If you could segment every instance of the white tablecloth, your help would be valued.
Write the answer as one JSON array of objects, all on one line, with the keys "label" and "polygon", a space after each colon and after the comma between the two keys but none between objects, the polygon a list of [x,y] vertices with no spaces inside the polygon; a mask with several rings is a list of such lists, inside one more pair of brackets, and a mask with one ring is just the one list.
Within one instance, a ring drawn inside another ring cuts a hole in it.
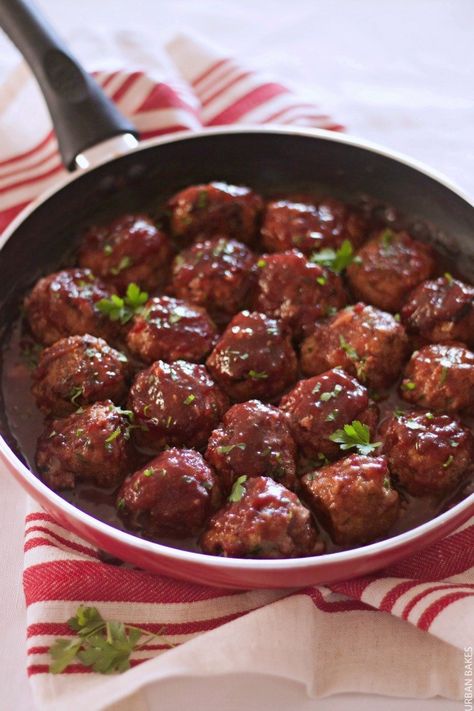
[{"label": "white tablecloth", "polygon": [[[124,29],[142,34],[144,49],[152,42],[161,42],[186,27],[224,46],[231,53],[246,56],[251,63],[277,74],[282,80],[293,83],[349,127],[351,132],[411,155],[446,173],[469,194],[474,194],[474,112],[472,30],[474,23],[474,3],[470,0],[370,0],[240,0],[232,3],[222,0],[96,0],[40,0],[39,5],[74,48],[86,47],[91,27],[100,32],[119,32]],[[306,698],[299,686],[262,678],[234,676],[218,680],[210,687],[208,680],[173,680],[160,689],[159,699],[152,687],[149,691],[149,710],[185,708],[193,698],[193,711],[281,710],[308,711],[341,711],[349,706],[354,711],[371,711],[382,707],[391,711],[456,711],[460,703],[440,700],[416,701],[346,696],[314,701]],[[0,519],[0,559],[3,565],[0,580],[0,627],[3,631],[0,652],[0,708],[6,711],[32,711],[33,705],[25,672],[24,607],[21,583],[23,523],[25,497],[17,485],[5,475],[2,484],[2,515]],[[17,55],[4,36],[0,36],[0,82],[17,60]]]}]

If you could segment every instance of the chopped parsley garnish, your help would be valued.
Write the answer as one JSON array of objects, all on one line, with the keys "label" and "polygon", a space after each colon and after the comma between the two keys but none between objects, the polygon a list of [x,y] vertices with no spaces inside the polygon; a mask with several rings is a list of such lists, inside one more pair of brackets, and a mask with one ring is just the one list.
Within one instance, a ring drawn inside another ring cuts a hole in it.
[{"label": "chopped parsley garnish", "polygon": [[320,276],[319,278],[318,276],[316,280],[319,285],[324,286],[327,282],[327,277],[323,276]]},{"label": "chopped parsley garnish", "polygon": [[370,443],[370,431],[367,425],[363,424],[359,420],[355,420],[350,424],[345,424],[343,428],[335,431],[328,438],[339,445],[341,450],[348,450],[354,447],[361,455],[369,455],[376,449],[381,446],[381,442]]},{"label": "chopped parsley garnish", "polygon": [[234,503],[239,502],[242,498],[245,492],[245,487],[244,485],[247,480],[247,476],[242,474],[234,483],[231,492],[227,500]]},{"label": "chopped parsley garnish", "polygon": [[397,314],[394,314],[394,320],[399,323],[400,323],[401,319],[401,318],[399,313],[395,313]]},{"label": "chopped parsley garnish", "polygon": [[434,417],[433,413],[429,412],[426,412],[425,415],[426,418],[430,420],[434,419]]},{"label": "chopped parsley garnish", "polygon": [[339,410],[337,409],[335,409],[327,415],[326,420],[327,422],[331,422],[335,421],[339,412]]},{"label": "chopped parsley garnish", "polygon": [[390,478],[387,476],[386,476],[383,481],[383,486],[386,490],[390,490],[391,489],[391,485]]},{"label": "chopped parsley garnish", "polygon": [[208,204],[208,196],[206,192],[207,191],[201,190],[203,191],[199,191],[196,203],[197,208],[200,209],[204,209]]},{"label": "chopped parsley garnish", "polygon": [[121,429],[122,428],[118,427],[106,438],[105,443],[110,445],[121,433]]},{"label": "chopped parsley garnish", "polygon": [[341,334],[339,337],[339,342],[340,346],[351,360],[359,362],[360,358],[357,352],[345,339]]},{"label": "chopped parsley garnish", "polygon": [[172,325],[178,322],[185,316],[182,312],[181,314],[179,309],[175,309],[169,316],[168,318],[168,322]]},{"label": "chopped parsley garnish", "polygon": [[119,321],[123,324],[127,323],[136,313],[142,313],[144,305],[148,299],[148,293],[140,290],[139,285],[132,283],[128,285],[124,298],[120,297],[116,294],[112,294],[109,298],[105,298],[98,301],[96,305],[99,311],[113,321]]},{"label": "chopped parsley garnish", "polygon": [[49,667],[49,671],[55,674],[60,673],[76,659],[85,666],[91,668],[94,672],[103,674],[120,673],[130,669],[130,657],[133,651],[140,648],[143,644],[137,645],[142,638],[153,639],[159,636],[145,630],[116,621],[105,621],[96,607],[87,607],[81,604],[77,610],[75,616],[68,620],[67,624],[71,631],[77,634],[73,637],[56,639],[50,647],[49,651],[52,661]]},{"label": "chopped parsley garnish", "polygon": [[248,372],[248,376],[253,379],[264,379],[268,378],[268,374],[263,371],[259,371],[251,370]]},{"label": "chopped parsley garnish", "polygon": [[442,366],[441,371],[441,373],[439,381],[440,385],[443,385],[446,381],[448,374],[449,368],[446,366]]},{"label": "chopped parsley garnish", "polygon": [[321,394],[319,400],[325,402],[326,402],[338,396],[343,390],[343,388],[341,384],[336,384],[333,390],[332,391],[328,391]]},{"label": "chopped parsley garnish", "polygon": [[183,404],[188,405],[195,401],[196,397],[196,396],[192,393],[188,395],[183,402]]},{"label": "chopped parsley garnish", "polygon": [[231,452],[234,448],[237,448],[241,450],[245,450],[246,448],[246,444],[244,443],[236,443],[238,444],[226,445],[217,447],[217,450],[218,454],[227,454]]},{"label": "chopped parsley garnish", "polygon": [[75,433],[76,437],[80,438],[82,434],[84,434],[85,429],[78,428]]},{"label": "chopped parsley garnish", "polygon": [[151,468],[146,468],[143,472],[143,476],[148,478],[154,475],[155,471]]},{"label": "chopped parsley garnish", "polygon": [[383,232],[380,237],[382,244],[383,248],[385,251],[389,249],[392,243],[392,242],[394,235],[393,231],[388,228],[383,231]]},{"label": "chopped parsley garnish", "polygon": [[116,506],[118,510],[125,508],[125,500],[124,498],[120,498],[117,502]]},{"label": "chopped parsley garnish", "polygon": [[402,388],[409,391],[412,391],[416,389],[416,385],[413,381],[407,380],[402,383]]},{"label": "chopped parsley garnish", "polygon": [[122,257],[122,258],[117,266],[110,269],[110,273],[115,276],[121,273],[122,271],[126,269],[132,265],[132,261],[130,257],[128,256],[127,256]]},{"label": "chopped parsley garnish", "polygon": [[453,279],[452,275],[448,272],[445,272],[444,275],[444,277],[447,283],[450,284],[452,283]]},{"label": "chopped parsley garnish", "polygon": [[70,398],[70,402],[75,405],[79,404],[78,403],[77,401],[79,397],[83,395],[84,391],[82,386],[78,387],[74,387],[71,391]]},{"label": "chopped parsley garnish", "polygon": [[319,381],[314,387],[312,391],[312,394],[317,394],[321,389],[321,384]]},{"label": "chopped parsley garnish", "polygon": [[453,448],[457,448],[459,446],[459,442],[457,442],[454,440],[450,439],[449,442],[451,447]]},{"label": "chopped parsley garnish", "polygon": [[451,465],[454,460],[454,459],[453,455],[449,455],[445,462],[444,462],[442,466],[446,469],[447,468]]},{"label": "chopped parsley garnish", "polygon": [[103,253],[107,256],[109,256],[112,254],[113,250],[112,245],[108,244],[106,244],[103,249]]},{"label": "chopped parsley garnish", "polygon": [[330,248],[325,248],[312,254],[310,261],[325,267],[338,274],[348,267],[352,263],[361,264],[361,259],[355,255],[351,242],[346,239],[337,250]]},{"label": "chopped parsley garnish", "polygon": [[266,260],[265,260],[262,258],[257,261],[257,267],[262,268],[264,268],[267,264]]}]

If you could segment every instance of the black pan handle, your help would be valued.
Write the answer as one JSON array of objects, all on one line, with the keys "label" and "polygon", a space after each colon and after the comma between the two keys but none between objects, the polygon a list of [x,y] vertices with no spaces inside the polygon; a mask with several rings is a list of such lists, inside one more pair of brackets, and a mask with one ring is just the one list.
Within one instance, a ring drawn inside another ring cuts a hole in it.
[{"label": "black pan handle", "polygon": [[0,26],[21,52],[35,75],[46,101],[54,126],[62,159],[69,171],[76,168],[75,157],[89,148],[115,136],[128,133],[137,136],[136,129],[117,109],[94,80],[80,65],[38,10],[27,0],[0,0]]}]

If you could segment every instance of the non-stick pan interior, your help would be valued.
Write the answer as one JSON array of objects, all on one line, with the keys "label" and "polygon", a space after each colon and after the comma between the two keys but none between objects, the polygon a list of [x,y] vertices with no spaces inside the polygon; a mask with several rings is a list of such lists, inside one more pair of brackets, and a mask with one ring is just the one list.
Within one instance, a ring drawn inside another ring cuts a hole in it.
[{"label": "non-stick pan interior", "polygon": [[[389,208],[399,214],[404,224],[422,239],[429,239],[454,259],[460,274],[472,281],[474,277],[474,210],[466,201],[437,180],[404,163],[371,150],[322,137],[276,132],[245,131],[240,133],[226,133],[202,135],[153,146],[125,155],[82,175],[47,199],[21,223],[2,249],[0,256],[0,322],[2,326],[2,341],[7,338],[10,325],[17,318],[23,294],[39,276],[55,269],[71,249],[84,227],[97,219],[131,210],[157,211],[161,202],[179,188],[195,183],[216,180],[248,185],[267,195],[281,191],[310,191],[340,196],[357,202],[368,198],[382,210]],[[9,443],[18,451],[9,429],[2,396],[0,392],[0,430]]]}]

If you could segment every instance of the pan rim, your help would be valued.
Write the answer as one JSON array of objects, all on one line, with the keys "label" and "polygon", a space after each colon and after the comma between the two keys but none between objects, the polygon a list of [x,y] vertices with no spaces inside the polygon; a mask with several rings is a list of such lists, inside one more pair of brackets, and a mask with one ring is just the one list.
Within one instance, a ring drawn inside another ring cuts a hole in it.
[{"label": "pan rim", "polygon": [[[129,547],[140,549],[142,553],[155,554],[184,563],[199,565],[208,565],[229,571],[291,571],[323,568],[331,563],[340,566],[347,562],[353,563],[401,548],[408,543],[412,544],[428,535],[434,530],[453,519],[457,518],[474,506],[474,492],[447,511],[414,528],[385,540],[348,550],[301,558],[274,560],[257,559],[223,558],[193,551],[187,551],[144,539],[117,528],[85,512],[65,500],[45,484],[25,466],[10,448],[4,438],[0,435],[0,454],[18,474],[40,495],[51,501],[66,517],[75,519],[81,524],[117,541]],[[321,139],[356,147],[387,157],[433,179],[465,201],[469,207],[474,208],[474,201],[457,185],[442,173],[409,156],[367,140],[322,129],[291,127],[248,125],[249,126],[206,128],[197,132],[183,131],[146,140],[122,154],[113,156],[108,155],[90,167],[73,173],[38,197],[19,213],[5,230],[0,240],[0,251],[23,222],[40,206],[69,185],[89,173],[122,157],[141,152],[160,145],[211,136],[254,133],[298,136]]]}]

